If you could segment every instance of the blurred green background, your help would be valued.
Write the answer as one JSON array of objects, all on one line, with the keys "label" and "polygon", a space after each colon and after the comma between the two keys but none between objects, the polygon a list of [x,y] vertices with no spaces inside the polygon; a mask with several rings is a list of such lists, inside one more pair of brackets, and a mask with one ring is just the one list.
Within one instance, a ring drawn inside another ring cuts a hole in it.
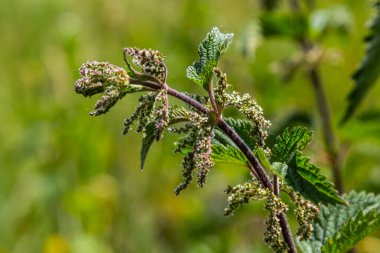
[{"label": "blurred green background", "polygon": [[[172,192],[181,179],[181,157],[172,153],[175,136],[166,135],[162,141],[153,145],[143,173],[139,171],[139,152],[141,137],[134,133],[124,136],[120,135],[124,118],[130,114],[137,103],[137,96],[128,96],[104,116],[95,118],[88,115],[97,98],[86,99],[74,93],[73,84],[79,76],[78,69],[83,62],[90,60],[107,61],[122,66],[122,48],[128,46],[158,49],[166,55],[169,72],[168,83],[177,89],[195,92],[203,92],[185,77],[185,70],[197,57],[198,44],[213,26],[218,26],[222,31],[235,33],[234,43],[222,61],[222,67],[229,75],[229,80],[239,91],[253,93],[273,124],[273,133],[287,122],[302,121],[314,130],[316,137],[309,151],[315,162],[321,165],[324,173],[330,176],[312,89],[305,75],[301,71],[286,85],[273,70],[276,62],[296,52],[298,47],[290,40],[274,38],[260,41],[256,35],[257,19],[261,12],[258,0],[229,1],[176,0],[154,1],[129,0],[85,1],[63,0],[1,0],[0,5],[0,201],[0,253],[35,253],[186,252],[197,253],[220,252],[270,252],[263,243],[264,215],[261,203],[254,203],[240,210],[232,217],[223,217],[226,197],[223,191],[227,186],[243,182],[248,176],[244,169],[218,165],[210,173],[208,182],[203,190],[192,186],[178,197]],[[338,4],[351,14],[352,23],[346,35],[328,35],[322,42],[330,50],[333,60],[321,63],[321,73],[336,126],[346,107],[345,97],[353,86],[350,76],[362,58],[365,47],[362,41],[367,32],[365,26],[373,11],[369,1],[346,0],[342,1],[317,0],[315,9],[328,8]],[[380,193],[380,120],[368,120],[367,114],[380,108],[378,84],[364,103],[355,119],[343,128],[335,127],[338,136],[347,149],[343,175],[346,190],[369,191]],[[378,232],[358,244],[358,252],[380,252],[380,241]]]}]

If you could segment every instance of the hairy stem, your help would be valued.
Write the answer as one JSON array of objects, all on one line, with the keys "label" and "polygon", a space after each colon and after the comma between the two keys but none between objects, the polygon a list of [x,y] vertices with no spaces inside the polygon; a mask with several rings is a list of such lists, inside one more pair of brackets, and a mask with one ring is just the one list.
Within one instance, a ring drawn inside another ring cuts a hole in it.
[{"label": "hairy stem", "polygon": [[[239,148],[244,154],[252,165],[261,180],[262,184],[267,188],[272,189],[273,186],[259,161],[254,155],[250,149],[245,143],[223,119],[220,119],[218,123],[218,127],[223,130]],[[296,248],[286,216],[283,211],[279,216],[281,229],[284,240],[288,247],[288,252],[293,253],[297,252]]]},{"label": "hairy stem", "polygon": [[[263,167],[248,146],[240,136],[221,118],[217,121],[217,125],[237,146],[241,150],[248,160],[252,166],[251,168],[255,171],[252,175],[256,175],[258,180],[261,182],[264,187],[273,190],[273,186],[270,180]],[[167,90],[168,94],[173,96],[179,99],[193,107],[199,111],[206,114],[210,114],[210,112],[205,106],[194,99],[176,90],[171,88],[167,84],[163,84]],[[281,228],[284,240],[288,247],[288,252],[293,253],[297,252],[296,248],[286,216],[286,215],[283,211],[279,216]],[[139,81],[139,84],[155,89],[161,89],[162,86],[154,82],[150,81]]]},{"label": "hairy stem", "polygon": [[258,159],[256,158],[248,146],[234,130],[222,119],[220,119],[217,125],[223,132],[229,136],[229,137],[237,146],[243,153],[251,164],[255,170],[258,176],[259,181],[263,184],[264,187],[268,188],[272,188],[272,184],[270,181],[269,177],[267,176],[263,167],[260,163]]},{"label": "hairy stem", "polygon": [[251,163],[249,162],[247,162],[247,165],[251,173],[253,178],[258,178],[258,176],[255,169],[253,167]]},{"label": "hairy stem", "polygon": [[211,104],[215,113],[218,114],[219,114],[218,107],[216,103],[216,101],[214,93],[214,89],[212,83],[210,83],[208,92]]},{"label": "hairy stem", "polygon": [[278,178],[275,174],[273,177],[273,190],[275,195],[278,196],[279,196],[280,191],[280,187]]},{"label": "hairy stem", "polygon": [[[328,103],[322,83],[320,76],[318,72],[318,65],[314,64],[308,71],[308,76],[314,90],[318,109],[319,113],[322,123],[323,132],[326,151],[329,157],[329,161],[333,172],[334,182],[337,189],[341,195],[344,191],[343,183],[341,176],[341,163],[339,157],[339,152],[336,137],[333,130],[331,122],[331,116]],[[298,38],[298,43],[302,49],[305,56],[313,49],[313,45],[306,37]],[[299,12],[300,10],[299,2],[296,0],[290,0],[289,4],[291,8],[294,12]]]},{"label": "hairy stem", "polygon": [[288,252],[291,253],[297,253],[296,245],[295,244],[287,219],[285,212],[281,212],[279,216],[281,229],[284,240],[286,243],[288,248]]}]

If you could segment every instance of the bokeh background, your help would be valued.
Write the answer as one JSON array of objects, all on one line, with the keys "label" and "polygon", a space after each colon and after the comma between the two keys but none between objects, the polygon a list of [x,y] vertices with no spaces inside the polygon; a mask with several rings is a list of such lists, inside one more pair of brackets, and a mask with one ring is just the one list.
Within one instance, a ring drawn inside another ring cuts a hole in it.
[{"label": "bokeh background", "polygon": [[[154,144],[148,157],[144,172],[139,171],[139,153],[141,137],[134,133],[121,137],[123,121],[133,110],[137,103],[137,96],[128,96],[107,114],[96,118],[88,116],[97,98],[84,98],[74,93],[73,87],[81,63],[90,60],[109,61],[117,65],[123,65],[122,48],[128,46],[158,49],[166,55],[169,72],[168,82],[175,88],[192,92],[203,92],[185,77],[185,70],[197,57],[198,44],[213,26],[218,26],[222,31],[235,33],[234,43],[222,61],[222,67],[229,75],[229,80],[239,91],[253,93],[274,125],[270,133],[274,133],[288,124],[302,123],[314,130],[316,137],[308,152],[326,175],[331,176],[323,146],[318,115],[313,91],[304,73],[300,72],[285,84],[276,72],[276,62],[295,53],[298,47],[289,39],[273,38],[261,41],[257,34],[257,19],[261,13],[259,1],[201,0],[106,0],[83,1],[65,0],[1,0],[0,6],[0,253],[44,253],[179,252],[198,253],[221,252],[268,252],[262,238],[265,214],[260,203],[253,203],[240,210],[233,217],[223,217],[223,210],[226,204],[225,188],[244,181],[249,176],[243,168],[217,165],[210,173],[208,182],[203,190],[192,186],[177,197],[172,191],[181,180],[181,157],[172,153],[175,136],[166,135],[163,141]],[[332,112],[335,131],[346,148],[343,176],[346,190],[369,191],[380,193],[380,121],[366,115],[376,115],[380,108],[379,94],[380,85],[373,89],[354,120],[342,128],[337,127],[346,105],[345,98],[353,86],[350,77],[362,58],[365,48],[362,39],[367,33],[366,24],[373,12],[371,1],[339,0],[320,0],[315,2],[315,10],[334,7],[345,8],[351,23],[346,34],[332,34],[325,37],[321,43],[332,52],[330,59],[321,64],[321,74]],[[380,252],[379,231],[358,244],[358,252]],[[289,11],[284,4],[283,11]]]}]

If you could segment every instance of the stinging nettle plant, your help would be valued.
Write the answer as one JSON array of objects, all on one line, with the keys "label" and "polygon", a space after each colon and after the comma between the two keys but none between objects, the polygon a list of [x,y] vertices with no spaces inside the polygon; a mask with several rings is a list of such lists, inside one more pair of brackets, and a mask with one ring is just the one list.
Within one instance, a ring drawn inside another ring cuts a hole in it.
[{"label": "stinging nettle plant", "polygon": [[[373,230],[380,224],[380,198],[371,194],[351,192],[347,195],[340,196],[332,184],[319,172],[319,168],[303,155],[303,151],[312,139],[312,133],[303,127],[288,128],[276,138],[276,143],[270,147],[266,144],[267,133],[270,123],[264,116],[262,109],[249,94],[240,94],[232,89],[225,74],[218,66],[218,62],[232,42],[233,34],[222,34],[218,28],[213,28],[201,43],[198,49],[199,60],[187,68],[186,76],[207,91],[207,96],[190,94],[175,90],[166,83],[167,73],[165,58],[159,51],[133,48],[124,48],[125,69],[106,62],[86,62],[80,69],[81,78],[75,84],[75,91],[85,97],[103,93],[90,115],[95,116],[105,114],[120,100],[125,96],[132,93],[141,93],[138,105],[132,115],[124,121],[123,135],[128,133],[136,121],[135,131],[143,134],[140,166],[143,170],[145,160],[152,143],[160,140],[165,132],[181,135],[173,152],[183,154],[182,167],[183,181],[174,189],[177,195],[189,185],[195,177],[199,187],[204,187],[208,173],[215,163],[227,163],[246,166],[252,176],[251,180],[232,187],[228,186],[226,190],[228,204],[225,210],[225,215],[232,215],[236,209],[250,201],[263,200],[268,214],[264,236],[265,243],[275,252],[297,252],[296,241],[301,252],[342,252],[347,250]],[[288,224],[287,216],[290,204],[294,207],[294,216],[298,222],[295,241]],[[223,110],[232,106],[244,115],[245,119],[223,117]],[[168,96],[172,96],[184,102],[185,106],[169,105]],[[285,203],[279,192],[290,196],[291,203]]]}]

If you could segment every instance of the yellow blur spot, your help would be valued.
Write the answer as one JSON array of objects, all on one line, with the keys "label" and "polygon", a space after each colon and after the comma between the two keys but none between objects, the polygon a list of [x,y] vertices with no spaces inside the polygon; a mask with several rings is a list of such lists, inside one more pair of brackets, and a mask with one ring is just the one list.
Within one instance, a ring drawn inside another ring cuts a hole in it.
[{"label": "yellow blur spot", "polygon": [[357,244],[357,249],[358,253],[380,253],[380,239],[375,237],[368,236]]},{"label": "yellow blur spot", "polygon": [[68,253],[70,252],[68,243],[64,238],[59,235],[52,235],[46,240],[44,244],[43,253]]}]

